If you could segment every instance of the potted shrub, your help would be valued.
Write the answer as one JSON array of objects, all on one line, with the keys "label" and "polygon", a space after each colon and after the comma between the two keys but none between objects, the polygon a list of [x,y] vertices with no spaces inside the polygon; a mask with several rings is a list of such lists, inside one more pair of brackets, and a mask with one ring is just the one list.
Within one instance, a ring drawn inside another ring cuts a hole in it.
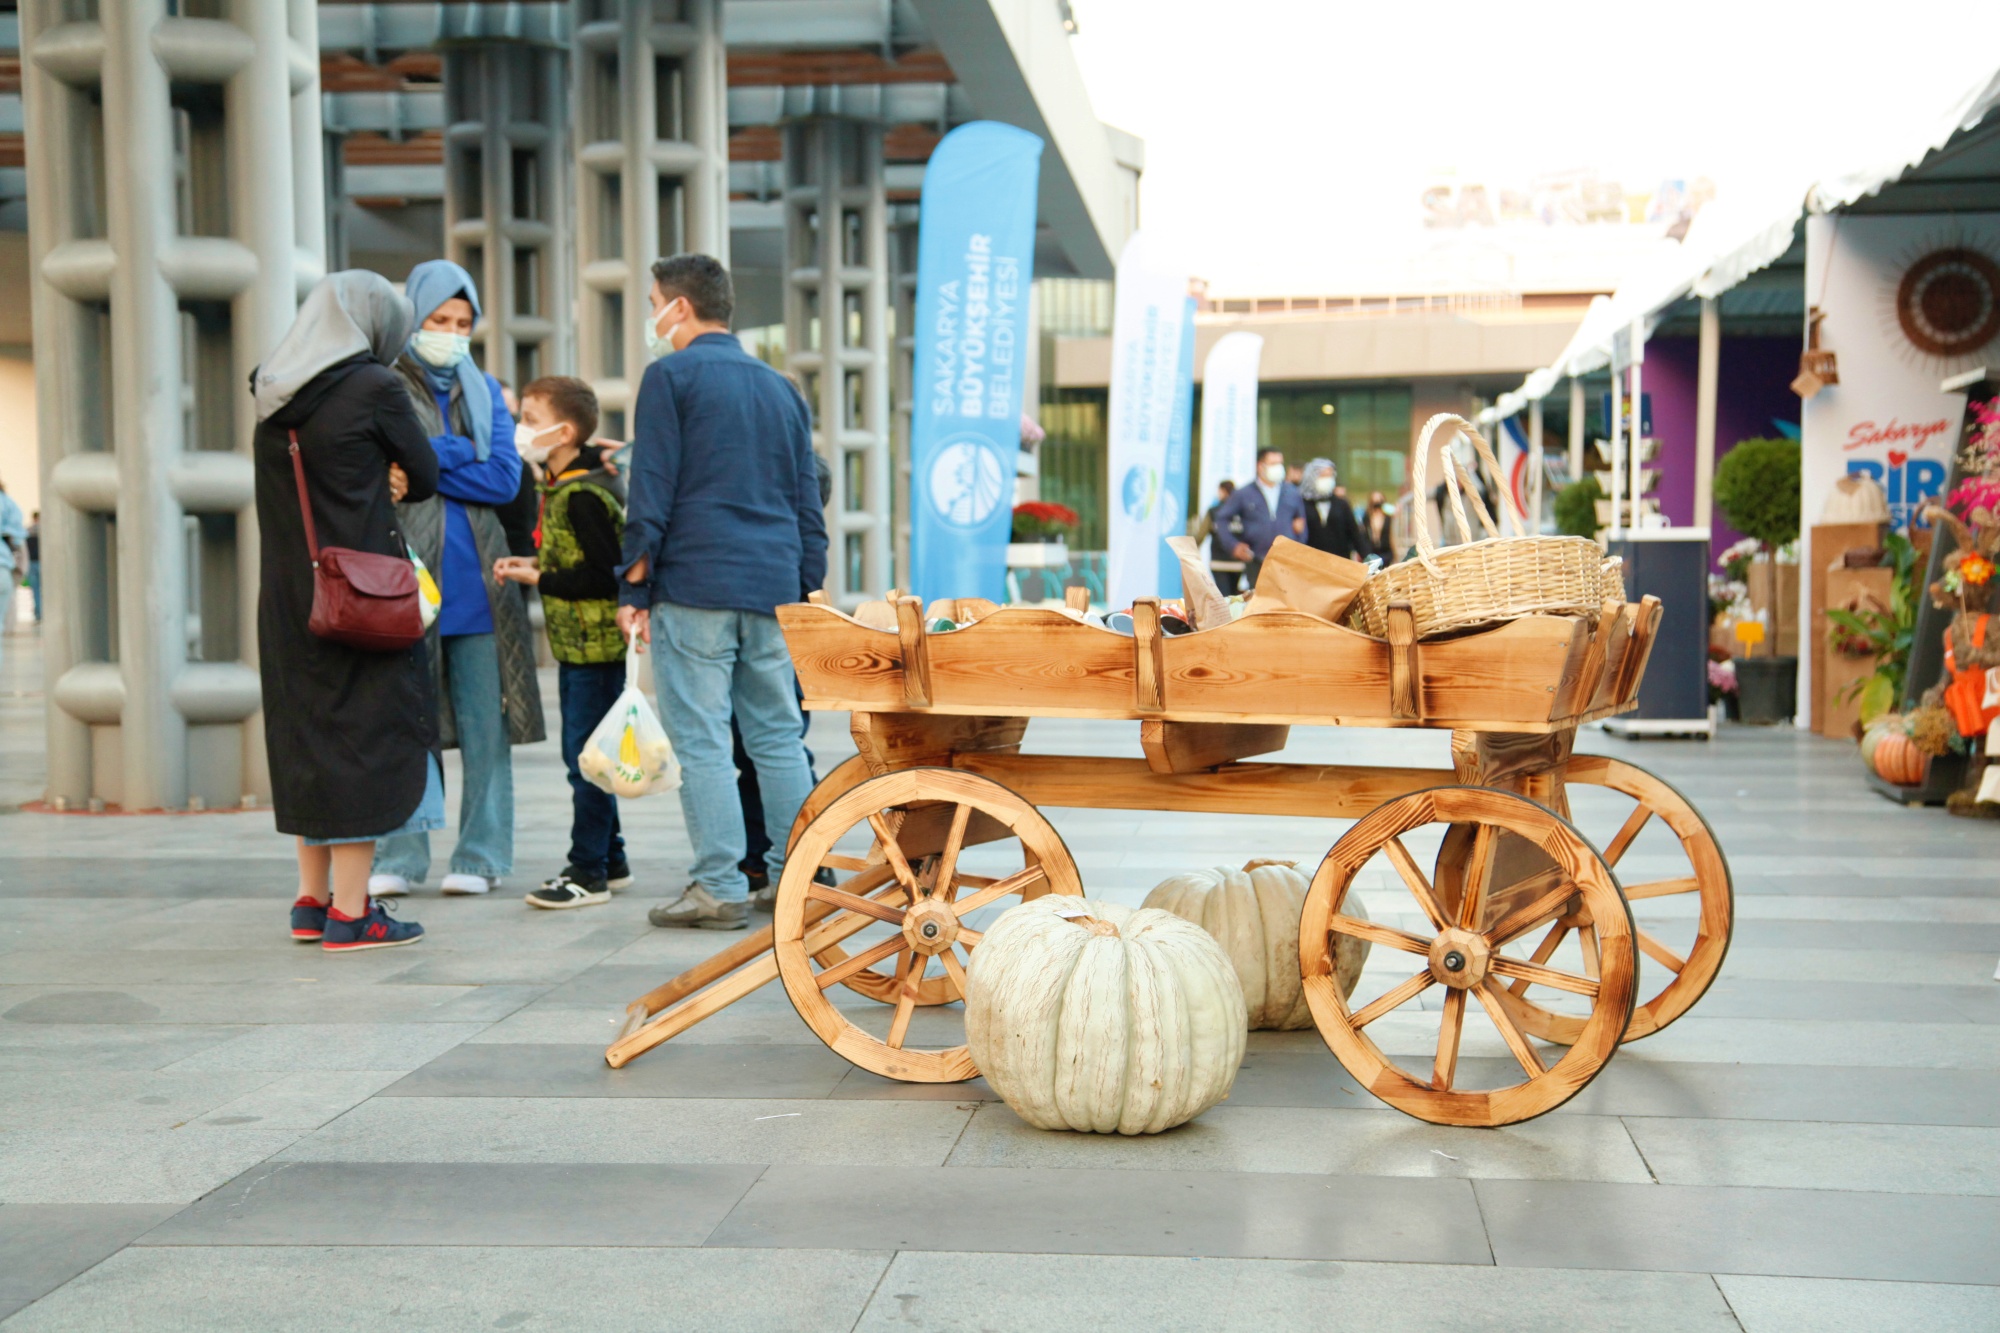
[{"label": "potted shrub", "polygon": [[1016,505],[1012,512],[1011,538],[1007,556],[1008,566],[1014,568],[1058,568],[1068,563],[1067,538],[1079,525],[1079,517],[1074,509],[1062,504],[1042,501],[1028,501]]},{"label": "potted shrub", "polygon": [[[1775,561],[1778,550],[1798,540],[1801,519],[1800,442],[1783,439],[1748,439],[1737,444],[1718,464],[1714,480],[1714,500],[1731,525],[1759,544],[1758,562],[1770,566],[1772,589],[1780,588]],[[1742,722],[1771,724],[1795,716],[1797,657],[1777,655],[1787,609],[1783,595],[1770,597],[1771,621],[1765,656],[1747,656],[1737,662],[1738,708]]]}]

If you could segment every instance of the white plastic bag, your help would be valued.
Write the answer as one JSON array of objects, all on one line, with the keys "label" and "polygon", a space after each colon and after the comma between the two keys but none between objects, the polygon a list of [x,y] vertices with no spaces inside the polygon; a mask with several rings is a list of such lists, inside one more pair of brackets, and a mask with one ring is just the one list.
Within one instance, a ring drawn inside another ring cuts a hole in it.
[{"label": "white plastic bag", "polygon": [[578,768],[587,781],[612,795],[629,798],[676,790],[681,784],[681,773],[670,742],[653,707],[642,692],[640,657],[633,642],[628,641],[625,688],[590,736],[579,755]]}]

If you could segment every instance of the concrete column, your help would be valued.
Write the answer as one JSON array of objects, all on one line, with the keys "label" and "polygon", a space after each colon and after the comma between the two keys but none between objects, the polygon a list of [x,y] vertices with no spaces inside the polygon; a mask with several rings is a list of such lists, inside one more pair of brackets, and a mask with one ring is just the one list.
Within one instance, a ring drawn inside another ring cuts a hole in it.
[{"label": "concrete column", "polygon": [[579,276],[576,328],[578,374],[593,384],[605,410],[605,435],[629,438],[629,404],[647,360],[640,319],[648,309],[651,261],[666,254],[698,250],[728,263],[726,58],[722,37],[721,0],[580,0],[573,49],[577,112],[576,256]]},{"label": "concrete column", "polygon": [[1713,478],[1716,457],[1716,432],[1718,395],[1720,326],[1718,304],[1716,298],[1703,298],[1700,307],[1698,354],[1693,525],[1704,529],[1712,524]]},{"label": "concrete column", "polygon": [[100,19],[70,21],[64,0],[29,0],[20,13],[30,185],[32,283],[38,330],[37,382],[44,475],[44,568],[47,572],[50,800],[68,808],[100,802],[137,810],[222,805],[265,794],[255,655],[256,542],[247,375],[289,324],[300,291],[318,277],[324,234],[316,157],[305,183],[294,178],[294,148],[319,134],[314,9],[291,0],[228,0],[224,19],[171,16],[164,0],[128,0],[99,8]]},{"label": "concrete column", "polygon": [[837,603],[847,608],[882,593],[890,584],[890,466],[888,318],[889,262],[887,216],[882,183],[881,129],[877,124],[817,116],[786,127],[786,295],[787,365],[799,374],[814,410],[814,445],[832,468],[834,481],[828,516],[830,544],[828,586]]},{"label": "concrete column", "polygon": [[1583,382],[1581,376],[1573,376],[1570,380],[1568,435],[1568,474],[1572,484],[1583,480],[1584,467],[1585,423],[1585,398]]},{"label": "concrete column", "polygon": [[511,41],[474,43],[448,49],[444,58],[447,113],[445,219],[448,255],[471,271],[479,285],[484,317],[474,334],[483,368],[518,389],[542,374],[568,372],[574,365],[574,321],[564,316],[573,307],[572,172],[568,107],[569,55],[553,47]]},{"label": "concrete column", "polygon": [[890,206],[888,242],[892,269],[892,306],[894,345],[891,360],[891,398],[893,405],[891,455],[893,550],[892,587],[909,585],[911,518],[911,441],[915,375],[914,371],[918,238],[918,205],[904,203]]},{"label": "concrete column", "polygon": [[1531,401],[1529,424],[1530,470],[1529,503],[1530,533],[1540,536],[1542,520],[1542,501],[1544,485],[1544,425],[1543,402],[1539,397]]}]

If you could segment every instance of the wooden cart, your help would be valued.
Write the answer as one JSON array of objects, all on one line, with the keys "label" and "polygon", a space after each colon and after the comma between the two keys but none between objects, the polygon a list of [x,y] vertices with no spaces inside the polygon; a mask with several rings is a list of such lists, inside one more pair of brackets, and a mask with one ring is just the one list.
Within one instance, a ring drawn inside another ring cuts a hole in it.
[{"label": "wooden cart", "polygon": [[[1263,614],[1180,637],[1162,634],[1156,601],[1134,606],[1135,633],[1123,636],[1053,610],[942,602],[929,613],[973,624],[931,633],[917,598],[894,598],[898,629],[873,628],[817,600],[778,611],[809,708],[850,712],[858,753],[818,784],[798,817],[771,924],[636,1001],[606,1060],[616,1067],[780,976],[798,1012],[828,1046],[861,1068],[905,1082],[952,1082],[977,1074],[948,1006],[964,993],[966,960],[981,938],[970,917],[1048,892],[1081,893],[1076,864],[1038,806],[1356,819],[1318,866],[1302,913],[1300,963],[1317,1029],[1351,1075],[1386,1102],[1422,1120],[1465,1125],[1509,1124],[1552,1110],[1586,1085],[1621,1042],[1657,1032],[1695,1004],[1718,971],[1730,937],[1733,904],[1726,861],[1700,814],[1667,784],[1625,761],[1571,752],[1576,726],[1632,708],[1661,613],[1657,601],[1605,603],[1596,617],[1530,617],[1480,632],[1417,643],[1407,608],[1394,608],[1386,641],[1300,613]],[[1298,725],[1450,729],[1452,770],[1243,762],[1281,750]],[[1128,719],[1139,723],[1144,759],[1024,755],[1018,751],[1030,717]],[[1337,935],[1412,955],[1409,978],[1355,1009],[1332,975]],[[1678,840],[1681,873],[1621,885],[1615,869],[1654,818]],[[1695,894],[1691,943],[1678,952],[1634,924],[1627,901]],[[1363,919],[1341,908],[1365,869],[1368,886],[1406,890],[1419,931]],[[1619,794],[1623,820],[1596,846],[1570,822],[1570,790],[1581,785]],[[1477,1007],[1513,1058],[1458,1059],[1466,1011]],[[1412,1068],[1381,1050],[1368,1029],[1394,1013],[1403,1050],[1417,1021],[1427,1049]],[[1572,934],[1578,962],[1559,966],[1558,947]],[[1529,1038],[1568,1047],[1557,1058]]]}]

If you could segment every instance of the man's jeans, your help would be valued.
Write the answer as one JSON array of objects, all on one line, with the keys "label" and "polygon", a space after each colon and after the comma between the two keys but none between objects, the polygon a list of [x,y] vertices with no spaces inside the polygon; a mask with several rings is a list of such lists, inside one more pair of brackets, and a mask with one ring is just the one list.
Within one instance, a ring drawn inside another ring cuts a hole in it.
[{"label": "man's jeans", "polygon": [[[444,637],[440,640],[462,762],[462,781],[458,840],[450,860],[449,872],[499,878],[512,870],[514,802],[510,744],[501,695],[496,641],[492,633]],[[428,833],[410,833],[386,838],[377,843],[373,872],[399,875],[416,885],[428,876],[431,858]]]},{"label": "man's jeans", "polygon": [[800,739],[802,723],[791,661],[774,615],[658,603],[651,610],[651,635],[657,693],[666,727],[684,773],[680,795],[687,831],[696,856],[691,877],[719,901],[745,901],[749,886],[739,864],[745,853],[745,829],[735,778],[730,729],[733,716],[758,777],[770,847],[765,860],[774,884],[781,873],[788,833],[812,785]]},{"label": "man's jeans", "polygon": [[609,867],[626,861],[616,799],[582,777],[577,760],[587,740],[615,704],[625,685],[624,664],[557,664],[561,721],[561,750],[574,800],[568,864],[591,880],[605,878]]}]

